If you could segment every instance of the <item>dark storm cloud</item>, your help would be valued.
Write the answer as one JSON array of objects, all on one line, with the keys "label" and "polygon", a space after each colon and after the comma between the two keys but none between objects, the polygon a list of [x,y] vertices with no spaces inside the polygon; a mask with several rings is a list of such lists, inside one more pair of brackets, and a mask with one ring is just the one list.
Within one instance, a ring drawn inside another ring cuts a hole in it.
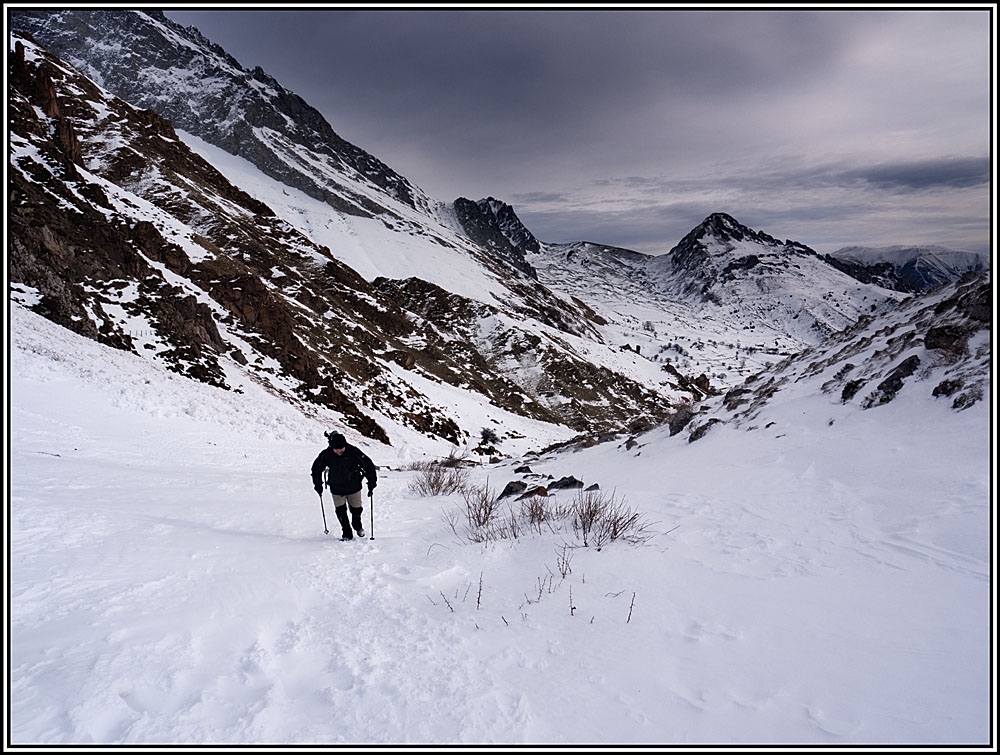
[{"label": "dark storm cloud", "polygon": [[[626,146],[663,147],[663,133],[704,129],[707,139],[725,142],[730,125],[699,123],[717,120],[718,108],[749,96],[763,98],[787,81],[806,81],[837,53],[836,42],[848,19],[833,13],[802,14],[701,11],[506,11],[488,10],[342,11],[328,9],[300,11],[215,11],[169,12],[179,22],[193,24],[248,66],[259,64],[331,118],[334,129],[347,129],[361,147],[377,146],[392,133],[392,141],[406,141],[460,169],[467,160],[475,173],[504,167],[496,155],[560,154],[576,145],[599,144],[604,152],[587,154],[588,161],[615,165]],[[777,34],[785,40],[779,45],[757,43]]]},{"label": "dark storm cloud", "polygon": [[[652,252],[665,252],[710,212],[727,211],[743,223],[800,217],[791,229],[758,227],[778,237],[798,233],[804,244],[938,243],[983,251],[988,244],[990,157],[994,136],[989,118],[992,50],[988,12],[790,9],[450,9],[308,7],[292,10],[261,9],[166,11],[177,22],[194,26],[249,68],[258,65],[319,110],[342,137],[371,152],[437,199],[494,197],[510,203],[542,241],[592,240]],[[923,225],[928,207],[953,207],[956,224]],[[968,233],[969,215],[981,217],[977,232]],[[898,205],[908,191],[916,205]]]},{"label": "dark storm cloud", "polygon": [[[985,157],[942,157],[933,159],[877,162],[850,160],[813,165],[798,164],[788,161],[779,161],[769,166],[755,166],[752,171],[735,168],[725,176],[726,183],[743,191],[760,191],[821,189],[838,187],[857,189],[865,187],[897,192],[988,187],[991,179],[991,161]],[[668,180],[646,177],[627,177],[618,182],[619,186],[641,187],[650,192],[660,193],[671,184]],[[702,180],[684,182],[684,188],[689,191],[697,190]]]},{"label": "dark storm cloud", "polygon": [[922,190],[941,187],[946,188],[964,188],[988,185],[990,180],[990,162],[984,158],[967,158],[951,159],[943,158],[913,162],[878,165],[843,174],[848,178],[854,177],[884,189],[915,190]]},{"label": "dark storm cloud", "polygon": [[[825,55],[836,54],[836,28],[843,25],[837,14],[740,13],[731,11],[606,11],[412,10],[340,11],[333,8],[289,11],[168,11],[169,16],[182,23],[193,24],[247,65],[255,63],[247,58],[273,60],[273,66],[290,72],[310,67],[333,90],[384,87],[391,89],[391,99],[402,97],[418,103],[431,94],[441,101],[474,102],[493,111],[520,104],[549,111],[562,107],[580,113],[598,96],[622,103],[657,79],[662,87],[703,96],[724,97],[768,76],[801,77],[822,66]],[[744,40],[775,33],[777,24],[788,38],[782,48],[740,46]]]}]

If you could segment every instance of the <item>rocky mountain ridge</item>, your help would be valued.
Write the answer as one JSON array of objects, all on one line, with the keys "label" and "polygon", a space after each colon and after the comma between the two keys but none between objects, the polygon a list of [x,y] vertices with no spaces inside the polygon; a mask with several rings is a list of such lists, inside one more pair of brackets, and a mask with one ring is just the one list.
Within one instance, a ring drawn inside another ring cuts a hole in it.
[{"label": "rocky mountain ridge", "polygon": [[206,39],[193,27],[185,28],[166,18],[161,11],[108,9],[36,10],[19,9],[12,13],[12,29],[29,33],[43,46],[108,91],[139,108],[153,110],[179,128],[254,163],[268,176],[325,202],[339,212],[369,216],[393,212],[389,199],[413,206],[430,202],[417,188],[378,159],[338,136],[319,112],[258,68],[248,71],[219,46]]}]

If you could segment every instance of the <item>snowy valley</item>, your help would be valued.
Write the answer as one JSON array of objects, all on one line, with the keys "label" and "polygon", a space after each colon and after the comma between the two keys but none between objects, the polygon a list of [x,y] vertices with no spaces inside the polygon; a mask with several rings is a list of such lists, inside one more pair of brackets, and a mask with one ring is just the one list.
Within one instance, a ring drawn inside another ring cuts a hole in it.
[{"label": "snowy valley", "polygon": [[[245,71],[220,48],[154,12],[74,11],[26,11],[9,38],[8,455],[8,746],[644,745],[981,747],[993,742],[992,280],[984,260],[932,250],[910,254],[897,270],[873,250],[846,250],[837,262],[715,212],[659,257],[593,243],[552,244],[535,238],[501,199],[435,201],[382,162],[338,138],[322,118],[261,70]],[[364,511],[371,537],[346,544],[324,533],[332,503],[313,491],[308,471],[331,429],[342,432],[379,466],[379,482]],[[633,524],[599,542],[586,538],[581,507],[597,498]],[[428,494],[425,475],[447,463],[459,486]],[[472,506],[495,503],[495,529],[472,528]],[[532,495],[500,496],[511,482]],[[101,55],[109,45],[137,56]]]}]

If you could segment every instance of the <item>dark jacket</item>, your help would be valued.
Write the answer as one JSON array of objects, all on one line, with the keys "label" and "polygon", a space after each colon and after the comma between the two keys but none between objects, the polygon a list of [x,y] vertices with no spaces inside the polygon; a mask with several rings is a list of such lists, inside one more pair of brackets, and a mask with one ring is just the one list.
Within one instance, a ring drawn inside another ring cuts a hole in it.
[{"label": "dark jacket", "polygon": [[324,470],[329,470],[327,477],[327,486],[334,495],[347,495],[361,490],[363,478],[367,478],[369,488],[375,487],[377,476],[376,467],[367,455],[355,446],[348,444],[340,457],[329,446],[320,453],[312,465],[311,474],[314,487],[322,484]]}]

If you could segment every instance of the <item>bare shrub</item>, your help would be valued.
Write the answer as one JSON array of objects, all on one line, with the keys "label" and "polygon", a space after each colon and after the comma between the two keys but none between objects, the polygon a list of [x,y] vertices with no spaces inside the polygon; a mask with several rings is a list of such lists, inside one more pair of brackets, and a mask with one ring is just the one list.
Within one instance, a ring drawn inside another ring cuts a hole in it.
[{"label": "bare shrub", "polygon": [[551,520],[563,520],[571,518],[574,508],[574,501],[560,500],[554,496],[546,500],[546,507]]},{"label": "bare shrub", "polygon": [[561,553],[557,554],[557,567],[561,576],[565,579],[572,570],[571,567],[572,555],[567,552],[567,548],[564,544]]},{"label": "bare shrub", "polygon": [[508,508],[507,513],[507,517],[498,526],[494,531],[498,539],[516,540],[523,532],[523,524],[521,519],[512,509]]},{"label": "bare shrub", "polygon": [[626,504],[625,499],[617,500],[613,494],[609,496],[600,491],[586,491],[578,494],[573,504],[573,529],[581,538],[585,547],[592,545],[599,548],[610,542],[620,540],[633,544],[645,543],[653,534],[648,530],[650,526],[636,510]]},{"label": "bare shrub", "polygon": [[548,499],[541,496],[533,495],[521,500],[520,513],[521,517],[527,520],[528,525],[541,534],[543,524],[550,521],[554,518],[554,514],[548,504]]},{"label": "bare shrub", "polygon": [[457,449],[453,448],[449,453],[448,457],[440,460],[436,463],[447,468],[457,468],[463,466],[466,461],[466,456],[463,452],[460,456],[457,452]]},{"label": "bare shrub", "polygon": [[481,543],[504,538],[516,539],[520,535],[521,527],[512,512],[509,521],[503,521],[500,502],[495,492],[487,484],[483,486],[464,485],[460,491],[465,503],[464,511],[460,509],[454,509],[444,512],[444,518],[453,533],[472,542]]},{"label": "bare shrub", "polygon": [[462,536],[459,532],[459,525],[461,521],[461,513],[456,509],[443,511],[443,515],[445,522],[456,536]]},{"label": "bare shrub", "polygon": [[491,526],[495,524],[495,518],[500,509],[500,503],[495,491],[491,490],[488,482],[483,486],[465,487],[462,492],[466,505],[466,513],[467,521],[472,532],[488,532]]},{"label": "bare shrub", "polygon": [[644,520],[636,510],[628,506],[624,500],[618,501],[611,499],[599,521],[598,531],[595,540],[597,545],[620,540],[633,544],[640,544],[646,542],[653,535],[649,530],[650,524]]},{"label": "bare shrub", "polygon": [[[583,543],[583,547],[601,547],[616,540],[639,545],[652,537],[650,526],[641,515],[622,500],[597,490],[580,491],[571,502],[560,502],[552,497],[532,496],[521,500],[519,510],[509,507],[505,509],[495,493],[487,484],[483,486],[464,485],[460,490],[465,504],[464,511],[452,511],[446,514],[446,522],[455,534],[478,543],[504,539],[515,540],[530,530],[542,534],[543,525],[553,532],[563,528],[562,522],[569,520],[575,534]],[[564,578],[570,572],[570,560],[564,549],[558,564],[558,570]],[[464,532],[459,532],[464,517]]]},{"label": "bare shrub", "polygon": [[423,466],[418,474],[410,481],[409,486],[412,491],[422,496],[447,495],[463,491],[468,487],[467,471],[458,467],[451,467],[436,463],[430,463]]},{"label": "bare shrub", "polygon": [[603,509],[607,504],[604,495],[599,491],[586,491],[577,495],[573,502],[572,509],[572,522],[574,530],[582,540],[585,547],[590,544],[591,534],[595,529]]}]

